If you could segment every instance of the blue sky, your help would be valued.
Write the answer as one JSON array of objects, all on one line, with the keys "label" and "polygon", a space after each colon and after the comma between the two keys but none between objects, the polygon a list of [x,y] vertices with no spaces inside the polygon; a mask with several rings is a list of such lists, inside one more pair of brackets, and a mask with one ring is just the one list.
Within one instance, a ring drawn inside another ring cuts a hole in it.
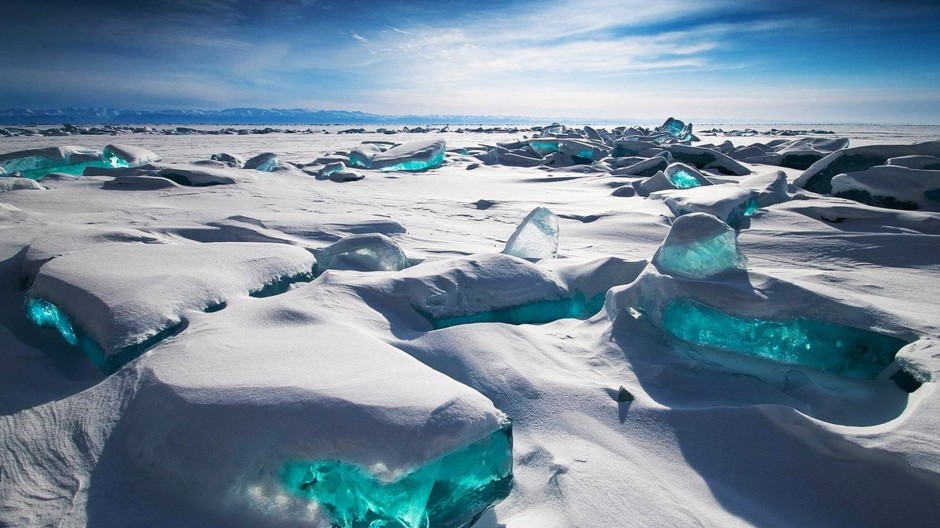
[{"label": "blue sky", "polygon": [[388,2],[313,0],[178,0],[5,2],[1,5],[0,62],[3,66],[0,108],[91,106],[141,109],[259,107],[359,110],[387,114],[521,115],[572,118],[660,120],[666,118],[809,122],[940,123],[940,8],[938,3],[897,0],[888,5],[872,1],[704,1],[676,0],[494,1],[458,2],[449,0]]}]

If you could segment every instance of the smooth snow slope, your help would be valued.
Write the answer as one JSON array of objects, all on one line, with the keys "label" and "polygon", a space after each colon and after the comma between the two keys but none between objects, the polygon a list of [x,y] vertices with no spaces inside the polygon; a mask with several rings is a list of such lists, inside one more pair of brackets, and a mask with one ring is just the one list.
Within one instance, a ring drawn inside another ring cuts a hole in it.
[{"label": "smooth snow slope", "polygon": [[[287,167],[269,173],[214,167],[237,183],[202,187],[99,176],[45,178],[42,187],[0,191],[0,526],[330,526],[321,509],[283,491],[278,482],[278,465],[292,458],[338,457],[388,478],[487,435],[507,416],[513,419],[515,484],[511,495],[477,523],[477,528],[740,526],[935,526],[940,518],[940,396],[932,379],[940,369],[940,213],[884,209],[780,186],[777,166],[741,163],[760,177],[705,173],[712,182],[752,191],[762,207],[742,219],[738,243],[748,268],[701,279],[669,277],[650,263],[682,208],[723,211],[723,192],[665,193],[660,199],[637,196],[631,184],[643,178],[586,170],[584,165],[558,168],[488,165],[451,149],[496,143],[496,138],[452,135],[443,167],[419,173],[358,170],[365,179],[339,184]],[[633,308],[652,310],[672,297],[689,296],[724,310],[771,318],[809,317],[871,330],[911,342],[878,380],[859,380],[695,346],[668,335]],[[89,298],[130,311],[74,314],[116,345],[158,331],[167,320],[183,321],[183,328],[107,378],[55,333],[29,324],[22,305],[45,288],[76,312]],[[278,277],[309,267],[308,254],[352,234],[384,234],[400,246],[413,266],[400,271],[331,270],[280,294],[258,299],[248,293],[270,279],[274,260]],[[317,156],[358,147],[362,136],[303,136],[303,148],[279,149],[278,138],[197,137],[161,153],[158,137],[123,137],[121,143],[145,146],[171,163],[193,162],[226,151],[246,159],[259,152],[276,151],[281,161],[309,164]],[[607,307],[589,319],[565,318],[544,324],[471,323],[436,329],[432,320],[606,293]],[[559,258],[532,262],[500,253],[519,223],[539,205],[558,215]],[[901,367],[924,382],[913,394],[903,391],[888,377]],[[0,152],[54,146],[54,138],[13,138]],[[803,171],[784,168],[791,184]],[[220,311],[203,311],[218,300],[226,303]],[[635,398],[617,401],[622,386]]]}]

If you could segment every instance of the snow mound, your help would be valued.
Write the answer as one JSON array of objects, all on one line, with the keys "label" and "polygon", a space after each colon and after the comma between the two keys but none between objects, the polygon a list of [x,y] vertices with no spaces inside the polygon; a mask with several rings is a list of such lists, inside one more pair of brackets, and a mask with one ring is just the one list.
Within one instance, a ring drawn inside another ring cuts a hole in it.
[{"label": "snow mound", "polygon": [[831,180],[831,195],[855,200],[869,205],[894,209],[940,211],[940,170],[921,170],[893,165],[874,166],[867,170],[836,175]]},{"label": "snow mound", "polygon": [[863,171],[879,165],[887,164],[889,159],[913,155],[924,156],[940,157],[940,141],[932,141],[906,145],[876,145],[857,147],[840,150],[832,153],[815,163],[793,182],[795,186],[824,195],[832,192],[831,180],[838,174]]},{"label": "snow mound", "polygon": [[4,192],[22,190],[41,190],[45,189],[36,181],[28,178],[10,177],[2,177],[0,180],[0,192]]},{"label": "snow mound", "polygon": [[680,190],[662,191],[651,194],[650,198],[663,200],[675,217],[697,212],[711,214],[736,229],[740,227],[745,218],[749,217],[758,209],[758,200],[755,192],[737,185],[729,184],[722,184]]}]

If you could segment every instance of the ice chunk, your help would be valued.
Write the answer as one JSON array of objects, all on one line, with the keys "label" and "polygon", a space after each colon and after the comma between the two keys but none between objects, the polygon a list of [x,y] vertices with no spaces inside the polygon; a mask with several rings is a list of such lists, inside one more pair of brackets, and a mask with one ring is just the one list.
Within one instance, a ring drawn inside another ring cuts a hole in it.
[{"label": "ice chunk", "polygon": [[682,189],[686,189],[706,185],[712,185],[713,183],[697,170],[682,163],[673,163],[668,166],[664,172],[669,181],[677,188]]},{"label": "ice chunk", "polygon": [[863,171],[837,175],[831,179],[832,195],[851,199],[873,206],[905,210],[940,210],[940,202],[937,198],[940,191],[940,171],[911,169],[900,166],[886,165],[876,167]]},{"label": "ice chunk", "polygon": [[924,156],[940,156],[940,140],[909,145],[874,145],[850,148],[834,152],[815,163],[793,182],[795,186],[814,192],[828,195],[832,190],[831,181],[833,177],[839,174],[866,170],[875,166],[886,164],[890,158],[915,155]]},{"label": "ice chunk", "polygon": [[704,279],[727,271],[745,269],[747,262],[746,258],[740,251],[737,244],[736,233],[732,228],[711,214],[703,213],[691,213],[679,217],[674,222],[666,238],[654,256],[653,263],[660,272],[695,279]]},{"label": "ice chunk", "polygon": [[420,140],[401,144],[373,156],[371,162],[371,168],[386,171],[421,171],[440,167],[445,159],[446,145],[445,140]]},{"label": "ice chunk", "polygon": [[556,258],[558,253],[559,237],[558,217],[545,207],[537,207],[526,216],[506,243],[503,253],[521,258],[534,259]]},{"label": "ice chunk", "polygon": [[543,157],[551,153],[557,152],[559,150],[560,144],[558,140],[554,139],[534,139],[528,141],[528,147],[536,154],[540,157]]},{"label": "ice chunk", "polygon": [[713,215],[735,228],[739,227],[743,219],[752,215],[758,207],[756,192],[736,185],[724,184],[686,189],[656,192],[652,194],[651,198],[662,199],[676,217],[695,212],[701,212]]},{"label": "ice chunk", "polygon": [[174,165],[161,168],[155,174],[181,185],[195,187],[202,187],[218,185],[234,184],[244,180],[250,180],[246,176],[252,173],[241,173],[227,169],[202,167],[195,165]]},{"label": "ice chunk", "polygon": [[784,363],[810,367],[854,378],[875,379],[893,360],[898,351],[908,343],[900,339],[872,332],[826,322],[799,318],[779,321],[730,315],[691,299],[676,299],[668,303],[663,310],[662,323],[665,329],[674,336],[694,344],[718,348]]},{"label": "ice chunk", "polygon": [[252,169],[264,172],[271,172],[278,168],[279,162],[278,155],[273,152],[264,152],[249,159],[244,163],[243,168],[246,169]]},{"label": "ice chunk", "polygon": [[409,266],[409,261],[400,247],[390,238],[381,234],[374,234],[350,235],[325,248],[315,249],[314,254],[316,258],[318,273],[328,269],[348,269],[362,271],[399,271]]},{"label": "ice chunk", "polygon": [[[27,310],[36,324],[51,323],[72,345],[77,343],[106,373],[115,370],[128,360],[179,329],[186,310],[200,310],[237,295],[263,292],[272,285],[280,286],[283,280],[312,280],[313,256],[298,246],[265,243],[183,244],[101,244],[53,258],[41,266],[29,292]],[[66,325],[56,322],[68,320],[73,331],[65,332]]]},{"label": "ice chunk", "polygon": [[676,144],[673,144],[666,147],[674,159],[681,162],[693,165],[700,169],[707,169],[716,170],[722,174],[742,176],[750,174],[750,170],[728,156],[715,149]]},{"label": "ice chunk", "polygon": [[757,207],[766,207],[776,204],[786,202],[789,198],[786,174],[782,171],[773,171],[754,175],[743,178],[738,183],[739,186],[756,192]]},{"label": "ice chunk", "polygon": [[159,161],[160,157],[156,154],[144,148],[135,146],[115,144],[110,144],[105,147],[102,153],[102,158],[106,161],[113,167],[133,167]]},{"label": "ice chunk", "polygon": [[912,169],[929,170],[940,170],[940,158],[934,156],[914,155],[902,156],[891,158],[887,160],[887,165],[892,166],[899,166]]},{"label": "ice chunk", "polygon": [[656,129],[657,132],[664,133],[669,137],[683,141],[691,140],[692,136],[692,123],[687,124],[670,116],[664,123],[664,124]]},{"label": "ice chunk", "polygon": [[372,158],[377,154],[382,152],[381,148],[376,144],[372,143],[364,143],[351,151],[348,155],[349,164],[354,167],[363,168],[367,169],[372,168]]},{"label": "ice chunk", "polygon": [[643,176],[650,177],[654,175],[658,172],[666,169],[668,165],[668,160],[663,157],[655,156],[655,157],[644,159],[635,163],[612,170],[611,174],[617,176]]},{"label": "ice chunk", "polygon": [[52,147],[19,151],[0,155],[0,176],[18,174],[22,177],[33,179],[38,179],[52,172],[58,172],[77,176],[82,174],[85,167],[111,167],[128,165],[118,160],[119,165],[112,165],[110,160],[102,159],[102,153],[96,150],[73,146]]},{"label": "ice chunk", "polygon": [[43,190],[44,188],[36,181],[31,179],[14,177],[0,177],[0,192],[23,190]]},{"label": "ice chunk", "polygon": [[284,486],[294,494],[316,501],[326,510],[335,526],[346,528],[367,528],[381,526],[404,528],[422,528],[442,526],[462,527],[472,525],[484,511],[509,495],[512,482],[512,444],[511,427],[507,421],[503,427],[484,438],[432,461],[390,482],[384,482],[357,465],[337,460],[289,463],[283,470]]},{"label": "ice chunk", "polygon": [[227,153],[220,153],[211,155],[210,159],[214,161],[218,161],[223,163],[231,167],[241,167],[245,164],[245,160],[239,156]]}]

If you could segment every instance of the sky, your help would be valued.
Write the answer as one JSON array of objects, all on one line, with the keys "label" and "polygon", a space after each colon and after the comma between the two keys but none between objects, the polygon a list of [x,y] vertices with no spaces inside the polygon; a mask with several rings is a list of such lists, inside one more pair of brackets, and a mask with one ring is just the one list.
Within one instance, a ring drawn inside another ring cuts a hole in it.
[{"label": "sky", "polygon": [[940,2],[904,0],[881,1],[643,0],[518,0],[492,1],[410,0],[391,2],[356,0],[152,0],[118,1],[59,0],[35,1],[4,0],[0,5],[1,108],[109,107],[123,109],[216,109],[240,107],[356,110],[384,114],[506,115],[598,120],[659,120],[669,117],[710,122],[895,123],[940,124]]}]

